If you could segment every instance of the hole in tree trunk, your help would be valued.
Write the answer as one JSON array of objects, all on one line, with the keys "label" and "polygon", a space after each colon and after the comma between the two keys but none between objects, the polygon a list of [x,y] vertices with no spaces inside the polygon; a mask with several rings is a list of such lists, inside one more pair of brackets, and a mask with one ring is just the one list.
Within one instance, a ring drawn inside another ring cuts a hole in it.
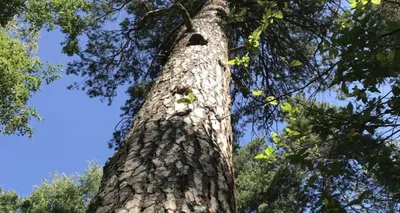
[{"label": "hole in tree trunk", "polygon": [[197,33],[193,34],[192,35],[190,38],[188,44],[187,42],[187,46],[198,45],[207,45],[208,41],[204,39],[204,38],[201,34]]},{"label": "hole in tree trunk", "polygon": [[192,92],[191,88],[187,86],[183,86],[181,85],[173,89],[172,93],[174,94],[187,95],[188,95],[188,93]]}]

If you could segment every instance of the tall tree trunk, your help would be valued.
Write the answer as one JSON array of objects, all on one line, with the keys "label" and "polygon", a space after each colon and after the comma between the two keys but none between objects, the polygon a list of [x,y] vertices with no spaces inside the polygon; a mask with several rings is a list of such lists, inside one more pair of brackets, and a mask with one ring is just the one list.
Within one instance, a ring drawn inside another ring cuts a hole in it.
[{"label": "tall tree trunk", "polygon": [[[182,33],[182,37],[178,41],[169,59],[163,68],[163,72],[151,90],[146,101],[137,116],[130,134],[127,140],[105,166],[104,173],[99,195],[90,205],[88,213],[105,213],[109,212],[126,213],[144,212],[149,213],[166,212],[170,213],[179,212],[215,212],[222,213],[236,212],[235,189],[232,162],[232,136],[230,116],[230,97],[229,93],[230,77],[230,71],[224,64],[228,59],[228,40],[225,29],[221,24],[219,14],[228,12],[227,0],[209,0],[192,21],[195,32]],[[178,100],[191,92],[195,95],[195,100],[190,104],[178,103]]]}]

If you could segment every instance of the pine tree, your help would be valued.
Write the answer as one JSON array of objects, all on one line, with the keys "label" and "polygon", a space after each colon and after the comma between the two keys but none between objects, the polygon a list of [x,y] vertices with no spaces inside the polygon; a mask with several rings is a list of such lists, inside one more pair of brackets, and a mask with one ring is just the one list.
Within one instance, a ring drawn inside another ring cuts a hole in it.
[{"label": "pine tree", "polygon": [[[376,86],[393,76],[397,68],[393,66],[396,50],[384,51],[387,46],[397,42],[395,36],[397,24],[390,20],[382,21],[374,18],[380,1],[350,1],[351,9],[337,1],[238,1],[207,0],[179,1],[136,1],[115,0],[94,2],[87,29],[88,43],[82,52],[74,42],[64,48],[66,54],[79,54],[79,60],[69,64],[67,73],[85,76],[84,82],[72,86],[86,90],[90,97],[103,97],[111,103],[121,85],[129,85],[127,92],[131,97],[123,108],[124,121],[110,144],[118,149],[105,168],[103,180],[99,195],[87,212],[235,212],[235,193],[231,157],[232,146],[242,131],[242,125],[249,124],[268,132],[272,124],[283,119],[282,106],[276,106],[290,96],[306,89],[315,93],[333,89],[363,102],[362,107],[368,108],[366,89],[376,92]],[[324,209],[334,201],[328,193],[327,200],[321,195],[317,200],[317,208]],[[350,93],[348,85],[361,79],[365,89]],[[329,131],[321,133],[325,126],[316,126],[313,133],[331,138]],[[106,29],[105,23],[121,20],[119,29]],[[275,150],[269,146],[260,158],[270,158]],[[346,118],[353,118],[352,104],[348,106]],[[301,161],[308,169],[315,169],[311,161]],[[304,157],[301,149],[293,158]],[[326,177],[325,191],[331,191]],[[301,132],[290,132],[297,136],[301,136]],[[386,72],[374,72],[379,68]],[[376,101],[370,98],[371,106]]]},{"label": "pine tree", "polygon": [[186,14],[186,10],[180,3],[176,4],[184,10],[185,26],[179,29],[177,40],[165,65],[162,72],[153,86],[140,110],[137,114],[131,131],[126,140],[104,168],[104,176],[99,195],[89,208],[88,212],[209,212],[235,212],[236,208],[235,199],[235,188],[232,164],[232,134],[230,116],[230,98],[229,94],[230,78],[229,68],[224,63],[228,61],[228,38],[226,30],[222,24],[220,14],[227,16],[229,12],[226,1],[222,0],[207,1],[192,19]]}]

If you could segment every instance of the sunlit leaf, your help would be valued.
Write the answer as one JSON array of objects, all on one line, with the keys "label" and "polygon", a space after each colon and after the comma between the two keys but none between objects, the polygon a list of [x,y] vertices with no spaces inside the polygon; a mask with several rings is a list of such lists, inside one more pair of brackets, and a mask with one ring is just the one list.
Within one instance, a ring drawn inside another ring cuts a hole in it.
[{"label": "sunlit leaf", "polygon": [[195,99],[195,95],[191,92],[188,93],[188,98],[191,104],[192,102],[193,104],[193,102]]},{"label": "sunlit leaf", "polygon": [[292,67],[301,66],[302,64],[303,63],[298,60],[294,60],[290,62],[289,66]]},{"label": "sunlit leaf", "polygon": [[177,102],[179,103],[186,104],[191,104],[192,103],[189,98],[184,97],[179,99],[178,100]]},{"label": "sunlit leaf", "polygon": [[274,96],[269,96],[266,98],[267,104],[276,105],[278,104]]},{"label": "sunlit leaf", "polygon": [[283,19],[283,13],[280,11],[276,11],[272,16],[279,19]]},{"label": "sunlit leaf", "polygon": [[259,96],[263,95],[263,91],[261,90],[254,90],[252,91],[253,95],[258,96]]},{"label": "sunlit leaf", "polygon": [[268,160],[269,158],[270,157],[263,154],[259,154],[255,156],[255,159],[260,160]]},{"label": "sunlit leaf", "polygon": [[379,5],[380,3],[381,5],[381,0],[371,0],[371,3]]},{"label": "sunlit leaf", "polygon": [[270,156],[275,152],[275,149],[269,146],[270,147],[267,147],[264,151],[265,155]]},{"label": "sunlit leaf", "polygon": [[292,106],[287,102],[285,102],[281,104],[281,109],[285,112],[291,112],[292,110]]}]

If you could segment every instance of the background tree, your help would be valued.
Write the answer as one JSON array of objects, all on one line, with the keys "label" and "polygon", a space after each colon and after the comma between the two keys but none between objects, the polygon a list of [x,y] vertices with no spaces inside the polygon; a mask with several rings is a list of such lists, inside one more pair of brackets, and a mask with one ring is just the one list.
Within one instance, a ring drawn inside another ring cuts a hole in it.
[{"label": "background tree", "polygon": [[102,173],[101,168],[95,161],[89,162],[89,164],[87,169],[84,174],[78,174],[69,176],[62,174],[53,173],[50,180],[44,179],[41,185],[35,187],[32,193],[26,197],[18,195],[15,191],[7,191],[9,192],[0,191],[0,212],[5,213],[41,213],[45,212],[54,213],[81,213],[85,212],[90,202],[97,192],[99,187]]},{"label": "background tree", "polygon": [[30,118],[42,119],[33,107],[26,105],[32,94],[38,91],[44,82],[48,84],[59,77],[60,66],[56,66],[50,63],[46,64],[41,61],[36,55],[38,47],[37,43],[40,37],[40,29],[54,30],[58,25],[64,33],[68,33],[68,40],[64,46],[64,51],[77,47],[77,38],[78,34],[74,33],[85,26],[83,21],[77,14],[88,9],[89,5],[86,1],[82,0],[67,1],[63,0],[36,0],[32,1],[17,0],[3,1],[0,4],[0,93],[0,134],[15,134],[22,135],[27,134],[31,137],[33,133],[32,129],[29,125]]},{"label": "background tree", "polygon": [[11,21],[14,17],[16,15],[20,12],[24,4],[24,1],[22,0],[12,0],[8,1],[2,1],[0,4],[0,25],[3,27],[5,27],[9,21]]},{"label": "background tree", "polygon": [[293,170],[298,172],[297,181],[301,182],[301,189],[295,192],[308,198],[307,208],[314,212],[396,212],[399,208],[398,192],[399,154],[399,147],[396,141],[382,141],[387,139],[375,137],[367,132],[358,132],[359,126],[350,126],[345,122],[349,120],[349,107],[335,107],[325,103],[318,103],[314,100],[307,100],[302,96],[294,97],[291,104],[287,103],[282,104],[282,109],[287,115],[285,121],[287,125],[280,135],[273,133],[271,140],[263,154],[257,156],[256,159],[263,159],[265,165],[284,165],[289,164]]},{"label": "background tree", "polygon": [[257,138],[238,150],[234,157],[234,161],[236,176],[236,181],[238,193],[238,212],[258,212],[262,213],[273,212],[279,213],[294,212],[304,212],[307,208],[307,203],[311,201],[306,191],[303,190],[302,183],[303,178],[300,170],[285,162],[266,163],[253,158],[265,149],[267,145],[264,139]]},{"label": "background tree", "polygon": [[[394,11],[398,11],[400,5],[395,2],[383,1],[382,6],[375,6],[381,2],[350,1],[350,8],[343,7],[329,30],[330,34],[320,40],[318,51],[321,73],[316,80],[318,84],[307,94],[307,98],[322,92],[335,91],[340,99],[346,102],[345,107],[335,107],[324,104],[316,104],[313,100],[307,101],[303,98],[290,100],[277,107],[284,112],[283,117],[288,126],[279,137],[277,133],[272,134],[273,145],[267,147],[257,159],[274,160],[279,159],[281,164],[288,162],[301,168],[308,183],[303,190],[311,194],[310,210],[318,212],[394,212],[399,211],[397,190],[399,161],[397,105],[393,103],[398,99],[397,83],[399,64],[396,58],[399,54],[398,50],[399,20]],[[257,90],[252,93],[265,103],[277,104],[273,97],[268,96],[268,91]]]}]

